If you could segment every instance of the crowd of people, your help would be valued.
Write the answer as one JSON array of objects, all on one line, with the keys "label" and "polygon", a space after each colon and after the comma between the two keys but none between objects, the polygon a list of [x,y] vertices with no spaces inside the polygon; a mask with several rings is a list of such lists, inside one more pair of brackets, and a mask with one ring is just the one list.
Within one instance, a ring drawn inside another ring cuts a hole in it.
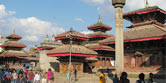
[{"label": "crowd of people", "polygon": [[[153,73],[151,73],[150,72],[149,77],[146,81],[145,78],[145,74],[144,73],[140,73],[138,77],[140,78],[134,83],[154,83],[153,78]],[[130,80],[126,77],[129,75],[125,72],[122,72],[120,78],[120,80],[117,76],[116,74],[114,78],[113,80],[113,83],[130,83]],[[99,76],[99,83],[106,83],[106,79],[104,74],[102,71],[101,74]]]},{"label": "crowd of people", "polygon": [[37,71],[35,72],[31,70],[29,71],[26,69],[6,69],[8,70],[4,69],[6,70],[1,69],[0,72],[0,83],[41,83],[41,81],[46,81],[42,83],[53,83],[54,81],[55,76],[51,69],[48,69],[48,73],[47,71],[44,75],[46,75],[42,77],[43,79],[44,77],[46,78],[41,80],[41,76],[42,75],[40,71]]},{"label": "crowd of people", "polygon": [[[1,69],[0,72],[0,83],[42,83],[40,82],[45,83],[54,83],[55,75],[53,71],[52,71],[49,67],[48,72],[46,72],[43,76],[40,71],[37,71],[35,72],[31,70],[29,71],[26,69],[4,69],[6,70]],[[113,80],[113,83],[130,83],[130,81],[127,77],[128,75],[126,72],[122,72],[120,78],[120,80],[117,76],[116,74],[114,78]],[[144,73],[140,73],[138,77],[140,78],[135,82],[138,83],[151,83],[155,82],[153,80],[153,73],[150,73],[149,75],[149,79],[145,80],[145,76]],[[99,83],[106,83],[106,80],[105,75],[102,71],[101,74],[99,76]],[[74,73],[74,80],[76,83],[77,79],[77,72],[76,70],[72,73]],[[42,81],[41,79],[42,76]]]}]

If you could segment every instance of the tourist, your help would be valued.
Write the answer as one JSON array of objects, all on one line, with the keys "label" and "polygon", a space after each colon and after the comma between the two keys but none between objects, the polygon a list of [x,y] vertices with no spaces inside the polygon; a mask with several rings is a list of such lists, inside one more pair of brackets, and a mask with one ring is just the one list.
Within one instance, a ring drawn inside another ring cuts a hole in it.
[{"label": "tourist", "polygon": [[42,75],[42,83],[47,83],[47,78],[46,80],[47,76],[47,72],[43,72]]},{"label": "tourist", "polygon": [[8,69],[4,74],[4,79],[5,83],[11,83],[11,73]]},{"label": "tourist", "polygon": [[149,80],[148,78],[147,83],[153,83],[154,82],[153,79],[153,73],[150,73],[149,76]]},{"label": "tourist", "polygon": [[16,83],[27,83],[27,81],[23,76],[23,72],[19,72],[18,77]]},{"label": "tourist", "polygon": [[9,70],[9,64],[6,63],[5,66],[6,71]]},{"label": "tourist", "polygon": [[0,70],[0,83],[1,83],[1,82],[3,78],[3,70]]},{"label": "tourist", "polygon": [[145,75],[142,73],[140,73],[139,76],[139,80],[136,81],[136,83],[145,83],[144,79]]},{"label": "tourist", "polygon": [[117,74],[115,74],[115,76],[113,80],[113,83],[119,83],[119,77],[118,79]]},{"label": "tourist", "polygon": [[23,74],[24,78],[28,79],[27,78],[28,70],[24,68],[23,70]]},{"label": "tourist", "polygon": [[104,73],[101,71],[101,74],[99,76],[99,83],[106,83],[106,81]]},{"label": "tourist", "polygon": [[53,71],[52,73],[52,71],[49,67],[47,74],[47,79],[48,83],[53,83],[54,81],[54,76],[55,78],[54,73]]},{"label": "tourist", "polygon": [[122,72],[119,83],[130,83],[129,79],[127,79],[127,73],[126,72]]},{"label": "tourist", "polygon": [[28,74],[28,81],[29,83],[33,83],[34,78],[34,74],[32,70],[30,70],[30,72]]},{"label": "tourist", "polygon": [[17,78],[18,76],[16,70],[13,70],[12,75],[12,83],[16,83]]},{"label": "tourist", "polygon": [[34,83],[40,83],[40,72],[36,72],[34,79]]},{"label": "tourist", "polygon": [[74,80],[76,83],[77,79],[77,70],[75,68],[74,73]]},{"label": "tourist", "polygon": [[69,71],[67,75],[67,77],[68,83],[70,83],[71,72]]}]

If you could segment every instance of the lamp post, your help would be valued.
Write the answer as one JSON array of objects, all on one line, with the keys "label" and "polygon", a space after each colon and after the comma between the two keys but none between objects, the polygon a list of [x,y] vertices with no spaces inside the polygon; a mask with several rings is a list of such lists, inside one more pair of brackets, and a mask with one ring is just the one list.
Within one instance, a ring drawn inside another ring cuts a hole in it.
[{"label": "lamp post", "polygon": [[115,10],[115,29],[116,27],[115,36],[115,52],[116,50],[115,55],[115,64],[116,72],[118,75],[118,77],[121,73],[122,72],[124,71],[124,51],[123,36],[123,10],[122,12],[123,7],[125,4],[125,0],[112,0],[112,5],[114,6]]},{"label": "lamp post", "polygon": [[71,79],[70,75],[71,77],[71,61],[72,49],[72,34],[71,36],[72,32],[72,28],[70,28],[69,38],[70,42],[69,51],[70,51],[69,56],[69,68],[68,66],[69,74],[69,83],[70,83]]}]

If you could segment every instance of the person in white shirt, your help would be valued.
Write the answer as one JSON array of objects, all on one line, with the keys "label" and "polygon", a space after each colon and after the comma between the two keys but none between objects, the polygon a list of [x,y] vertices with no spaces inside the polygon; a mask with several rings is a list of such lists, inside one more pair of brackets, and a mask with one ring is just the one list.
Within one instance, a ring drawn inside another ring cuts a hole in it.
[{"label": "person in white shirt", "polygon": [[35,75],[34,79],[34,83],[40,83],[40,72],[37,72]]}]

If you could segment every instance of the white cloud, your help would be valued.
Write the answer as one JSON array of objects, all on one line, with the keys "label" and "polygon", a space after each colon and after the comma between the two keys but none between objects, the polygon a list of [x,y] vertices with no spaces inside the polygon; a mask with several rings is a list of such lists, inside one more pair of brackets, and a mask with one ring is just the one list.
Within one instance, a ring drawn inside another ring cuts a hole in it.
[{"label": "white cloud", "polygon": [[74,20],[79,22],[83,22],[85,21],[81,18],[76,18]]},{"label": "white cloud", "polygon": [[94,33],[91,31],[83,31],[80,33],[87,34]]},{"label": "white cloud", "polygon": [[4,5],[0,5],[0,18],[6,17],[7,16],[7,12],[5,10],[5,6]]},{"label": "white cloud", "polygon": [[14,11],[10,11],[6,12],[6,9],[4,5],[0,4],[0,19],[14,14],[17,12]]},{"label": "white cloud", "polygon": [[39,39],[37,36],[33,35],[26,35],[24,38],[25,42],[26,41],[36,42],[40,40]]},{"label": "white cloud", "polygon": [[[99,13],[101,17],[102,17],[106,20],[111,21],[113,21],[115,16],[114,17],[115,10],[113,6],[112,5],[112,0],[83,0],[85,3],[90,4],[96,5],[98,6],[96,10],[98,10]],[[145,3],[144,0],[126,0],[126,5],[124,7],[123,11],[124,13],[138,9],[143,8],[145,7]],[[165,0],[148,0],[149,2],[149,6],[156,6],[156,5],[163,9],[164,10],[166,9],[165,2]]]},{"label": "white cloud", "polygon": [[[7,16],[12,15],[16,13],[15,11],[7,11],[6,12],[5,7],[4,5],[0,5],[0,33],[4,35],[6,35],[6,36],[11,34],[14,28],[15,28],[16,32],[16,34],[17,34],[23,37],[23,40],[27,42],[33,42],[31,43],[36,42],[43,41],[44,38],[46,34],[49,34],[55,32],[53,33],[57,34],[61,32],[62,32],[66,31],[64,29],[57,26],[52,23],[53,22],[45,21],[41,20],[35,17],[20,18],[14,17],[9,17]],[[9,18],[4,18],[4,17],[8,17]]]},{"label": "white cloud", "polygon": [[99,4],[104,4],[105,0],[82,0],[85,2],[90,4],[101,5]]},{"label": "white cloud", "polygon": [[17,12],[14,11],[8,11],[8,15],[13,15]]}]

